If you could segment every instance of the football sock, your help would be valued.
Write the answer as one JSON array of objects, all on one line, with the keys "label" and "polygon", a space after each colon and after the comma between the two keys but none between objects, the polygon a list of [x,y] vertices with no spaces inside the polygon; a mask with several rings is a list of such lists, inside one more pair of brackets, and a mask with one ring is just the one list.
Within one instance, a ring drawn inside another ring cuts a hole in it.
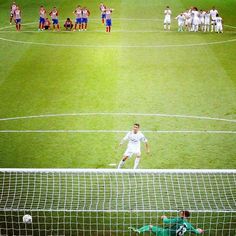
[{"label": "football sock", "polygon": [[124,159],[122,159],[119,164],[118,167],[119,170],[124,164],[126,162],[122,160]]},{"label": "football sock", "polygon": [[134,169],[137,169],[138,166],[140,161],[140,158],[136,158],[135,160]]}]

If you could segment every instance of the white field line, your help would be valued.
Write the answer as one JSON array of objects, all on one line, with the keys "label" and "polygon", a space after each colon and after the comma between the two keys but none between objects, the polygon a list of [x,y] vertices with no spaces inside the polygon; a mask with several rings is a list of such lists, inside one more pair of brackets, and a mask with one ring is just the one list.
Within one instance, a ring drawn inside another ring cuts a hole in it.
[{"label": "white field line", "polygon": [[162,117],[177,118],[190,119],[209,120],[221,121],[233,123],[236,123],[236,120],[231,119],[219,118],[203,116],[186,115],[170,114],[147,113],[135,113],[117,112],[113,112],[115,113],[109,112],[88,112],[86,113],[77,113],[57,114],[50,114],[38,115],[28,116],[14,117],[4,118],[0,118],[0,121],[18,120],[25,119],[45,118],[54,117],[59,117],[86,116],[136,116],[155,117]]},{"label": "white field line", "polygon": [[[0,133],[126,133],[129,131],[127,130],[0,130]],[[232,131],[216,130],[162,130],[156,131],[148,130],[144,130],[143,133],[148,133],[167,134],[171,133],[194,134],[236,134],[236,131]]]},{"label": "white field line", "polygon": [[[15,26],[13,23],[12,25],[4,26],[6,27],[1,27],[0,30],[11,28],[14,28]],[[32,25],[38,23],[36,22],[30,22],[22,24],[23,25]]]},{"label": "white field line", "polygon": [[[227,40],[223,41],[217,41],[206,43],[183,44],[178,44],[174,45],[170,44],[164,45],[96,45],[78,44],[74,45],[68,44],[56,44],[52,43],[34,42],[17,40],[13,40],[1,37],[0,40],[13,43],[23,44],[38,45],[44,46],[63,47],[70,47],[91,48],[159,48],[180,47],[185,47],[202,46],[220,44],[230,43],[236,41],[236,39]],[[113,18],[119,20],[140,21],[160,21],[160,19],[148,18],[150,19],[132,18]],[[136,31],[116,30],[118,31],[113,31],[118,33],[121,32],[128,32],[139,33],[143,33],[143,31]],[[0,32],[2,31],[1,30],[9,28],[14,27],[14,25],[9,25],[11,26],[7,26],[0,28]],[[28,22],[30,23],[21,24],[24,25],[36,24],[38,22]],[[164,31],[146,31],[146,33],[149,33],[162,32]],[[100,31],[95,30],[90,32],[103,32],[105,31]],[[98,18],[94,18],[90,20],[99,20]],[[27,32],[38,32],[36,31],[24,31]],[[234,28],[234,26],[230,26],[228,25],[226,26]],[[169,31],[172,32],[176,32],[174,31]]]},{"label": "white field line", "polygon": [[236,26],[233,26],[225,24],[223,25],[230,28],[232,28],[236,29]]},{"label": "white field line", "polygon": [[19,44],[38,45],[42,46],[61,47],[70,47],[89,48],[161,48],[180,47],[185,47],[202,46],[213,45],[224,44],[229,43],[236,42],[236,39],[225,40],[221,41],[217,41],[205,43],[201,43],[181,44],[176,44],[156,45],[113,45],[109,45],[89,44],[57,44],[53,43],[33,42],[29,41],[13,40],[9,39],[0,37],[0,40],[7,42],[15,43]]}]

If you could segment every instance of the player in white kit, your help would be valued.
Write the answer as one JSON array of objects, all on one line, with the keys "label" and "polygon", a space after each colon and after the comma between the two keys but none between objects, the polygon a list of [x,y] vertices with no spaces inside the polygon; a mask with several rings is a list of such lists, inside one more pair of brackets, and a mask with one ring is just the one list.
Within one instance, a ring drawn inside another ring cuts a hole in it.
[{"label": "player in white kit", "polygon": [[146,149],[147,153],[149,153],[149,149],[148,142],[145,136],[139,131],[140,125],[136,123],[137,124],[134,124],[132,131],[128,132],[124,138],[122,140],[120,144],[120,146],[126,141],[128,141],[128,145],[126,150],[118,166],[118,170],[119,169],[124,165],[126,160],[134,155],[136,155],[136,157],[134,165],[134,169],[137,169],[138,166],[140,161],[141,155],[141,146],[140,142],[144,142],[145,144]]},{"label": "player in white kit", "polygon": [[215,31],[216,33],[216,16],[218,13],[219,12],[215,9],[214,5],[210,11],[211,19],[211,32],[213,32],[214,30],[215,27]]},{"label": "player in white kit", "polygon": [[166,30],[166,29],[170,30],[171,18],[172,13],[169,7],[168,5],[164,11],[164,30]]},{"label": "player in white kit", "polygon": [[222,25],[223,21],[221,17],[220,17],[218,13],[216,16],[216,32],[219,33],[223,33],[223,26]]},{"label": "player in white kit", "polygon": [[179,14],[175,19],[177,19],[178,23],[178,32],[182,32],[183,30],[184,25],[185,21],[185,18],[183,13]]},{"label": "player in white kit", "polygon": [[197,32],[199,27],[199,12],[197,8],[195,6],[192,11],[192,19],[193,17],[192,26],[192,31]]},{"label": "player in white kit", "polygon": [[184,12],[185,22],[185,30],[191,31],[192,24],[192,20],[191,11],[192,10],[188,9]]},{"label": "player in white kit", "polygon": [[210,30],[210,12],[208,11],[206,11],[204,19],[204,32],[209,32]]},{"label": "player in white kit", "polygon": [[205,26],[204,21],[206,12],[202,10],[200,10],[199,21],[199,23],[201,31],[204,31],[204,24]]}]

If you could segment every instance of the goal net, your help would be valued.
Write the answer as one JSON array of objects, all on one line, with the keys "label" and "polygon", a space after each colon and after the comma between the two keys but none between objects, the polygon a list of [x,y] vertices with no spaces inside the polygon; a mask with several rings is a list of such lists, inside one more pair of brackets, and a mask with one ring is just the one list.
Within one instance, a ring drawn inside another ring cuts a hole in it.
[{"label": "goal net", "polygon": [[[191,211],[190,223],[196,228],[201,228],[205,230],[205,235],[223,236],[236,236],[236,170],[122,170],[100,169],[0,169],[0,235],[64,235],[103,236],[136,235],[128,231],[129,226],[139,227],[150,224],[166,227],[159,218],[164,214],[170,217],[177,217],[180,210],[187,210]],[[30,214],[33,220],[32,224],[24,224],[22,218],[25,214]]]}]

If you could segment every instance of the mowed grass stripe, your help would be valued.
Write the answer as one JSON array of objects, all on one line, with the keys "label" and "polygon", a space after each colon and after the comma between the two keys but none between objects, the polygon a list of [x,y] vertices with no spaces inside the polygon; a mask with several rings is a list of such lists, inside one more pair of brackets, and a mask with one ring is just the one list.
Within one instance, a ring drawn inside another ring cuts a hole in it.
[{"label": "mowed grass stripe", "polygon": [[[175,48],[160,48],[156,49],[136,48],[129,50],[125,48],[57,48],[36,46],[16,45],[5,42],[1,44],[1,77],[4,81],[0,88],[0,95],[1,117],[13,117],[40,114],[59,114],[85,112],[122,112],[202,115],[210,117],[221,117],[227,119],[235,119],[235,70],[232,62],[236,59],[234,53],[228,53],[235,51],[235,43],[218,45],[207,47]],[[1,148],[4,158],[0,160],[2,166],[21,166],[26,163],[28,167],[52,166],[79,167],[107,167],[107,163],[111,163],[119,161],[124,151],[125,147],[117,154],[113,154],[113,148],[121,139],[122,135],[97,136],[82,138],[78,135],[59,135],[1,134]],[[203,165],[208,168],[221,168],[235,166],[234,158],[235,152],[235,138],[224,135],[220,135],[189,138],[189,135],[157,137],[147,135],[151,145],[153,154],[152,158],[143,160],[141,168],[159,168],[166,167],[181,168],[182,163],[198,168]],[[233,40],[234,34],[219,35],[215,34],[168,33],[132,34],[103,34],[95,32],[88,34],[48,34],[44,32],[40,34],[31,33],[8,34],[9,39],[60,44],[81,44],[79,43],[110,45],[149,45],[182,44],[194,42],[206,43],[221,40]],[[119,118],[94,120],[89,118],[85,120],[70,119],[20,122],[2,123],[0,129],[94,129],[98,128],[116,130],[129,130],[134,122],[140,122],[142,130],[177,130],[202,128],[209,130],[233,130],[231,126],[223,124],[219,126],[215,123],[211,125],[185,121],[180,122],[146,119],[135,116],[128,119]],[[116,1],[112,7],[116,8],[113,18],[148,18],[152,17],[163,18],[163,10],[166,4],[162,2],[152,1],[145,2],[141,1]],[[118,22],[114,19],[114,30],[151,30],[162,27],[161,22],[155,22],[151,25],[146,22],[125,21]],[[38,21],[38,5],[29,1],[20,2],[24,8],[24,22],[30,22]],[[62,7],[61,24],[64,17],[71,16],[73,8],[78,3],[72,0],[71,5],[61,1],[57,5]],[[189,1],[170,1],[173,12],[173,16],[189,5]],[[225,9],[226,13],[224,17],[227,24],[235,25],[235,20],[227,21],[232,18],[231,5],[224,6],[218,1],[218,10]],[[91,9],[92,17],[99,17],[98,2],[89,2],[87,6]],[[104,30],[104,26],[98,22],[90,21],[90,30]],[[198,5],[209,9],[215,1],[204,2],[200,1]],[[131,160],[126,166],[131,168],[133,164]],[[6,23],[2,25],[8,25],[6,18],[0,18]],[[173,31],[177,23],[173,21]],[[55,0],[46,6],[52,4],[57,4]]]}]

